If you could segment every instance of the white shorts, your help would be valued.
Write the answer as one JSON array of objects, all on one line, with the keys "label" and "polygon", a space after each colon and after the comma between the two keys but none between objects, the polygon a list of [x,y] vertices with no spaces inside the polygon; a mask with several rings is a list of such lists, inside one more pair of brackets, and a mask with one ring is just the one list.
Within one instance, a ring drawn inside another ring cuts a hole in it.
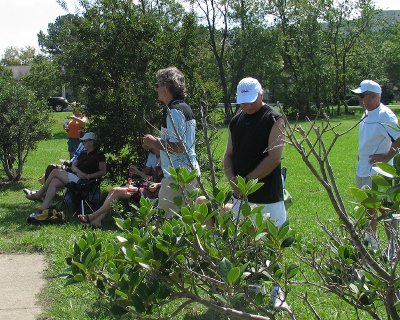
[{"label": "white shorts", "polygon": [[67,172],[68,176],[68,181],[69,183],[73,182],[74,183],[78,182],[80,178],[75,174],[73,173]]},{"label": "white shorts", "polygon": [[[256,204],[248,202],[249,206],[253,208],[257,206],[262,206],[264,207],[262,211],[264,217],[264,221],[268,219],[272,219],[277,227],[281,226],[286,220],[286,210],[284,205],[284,201],[279,201],[279,202],[268,204]],[[234,218],[238,217],[240,207],[243,202],[242,200],[233,198],[232,207],[231,209],[234,213]],[[255,216],[250,218],[255,222]],[[241,215],[240,213],[240,218],[245,218]]]}]

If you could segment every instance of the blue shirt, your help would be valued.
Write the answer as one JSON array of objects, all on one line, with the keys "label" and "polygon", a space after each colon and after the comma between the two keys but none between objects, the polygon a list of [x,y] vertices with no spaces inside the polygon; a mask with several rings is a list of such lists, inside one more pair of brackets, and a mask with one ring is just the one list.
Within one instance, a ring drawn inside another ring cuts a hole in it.
[{"label": "blue shirt", "polygon": [[186,167],[190,173],[194,168],[200,176],[200,170],[195,151],[195,138],[196,122],[192,111],[189,105],[187,105],[183,100],[174,100],[168,106],[169,110],[165,110],[164,119],[161,128],[161,139],[167,142],[177,143],[182,142],[187,153],[173,153],[162,150],[160,152],[161,165],[165,178],[170,176],[168,169],[171,166],[175,168],[182,167]]}]

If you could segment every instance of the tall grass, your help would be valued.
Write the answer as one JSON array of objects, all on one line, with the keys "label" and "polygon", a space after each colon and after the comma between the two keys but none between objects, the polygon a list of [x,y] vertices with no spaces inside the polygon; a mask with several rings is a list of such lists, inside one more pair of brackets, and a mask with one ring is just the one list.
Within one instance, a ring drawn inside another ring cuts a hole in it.
[{"label": "tall grass", "polygon": [[[24,177],[20,183],[0,188],[0,252],[40,252],[44,254],[49,266],[46,272],[47,286],[42,295],[43,306],[45,310],[44,316],[53,319],[113,319],[112,315],[108,313],[106,304],[98,296],[94,288],[89,284],[84,284],[66,287],[63,280],[57,277],[65,268],[65,257],[71,253],[73,242],[87,231],[75,219],[69,218],[68,224],[53,226],[34,226],[26,224],[26,218],[38,205],[27,200],[22,191],[23,187],[36,188],[40,187],[37,178],[41,176],[48,163],[58,163],[60,158],[65,160],[68,156],[65,133],[61,125],[69,113],[53,113],[52,135],[51,139],[39,143],[38,147],[29,157],[24,170]],[[295,200],[288,213],[291,226],[301,233],[304,239],[322,241],[326,237],[318,226],[318,220],[324,223],[338,220],[323,188],[311,174],[293,148],[285,146],[283,165],[288,168],[287,187]],[[310,301],[316,308],[323,319],[357,319],[355,311],[333,296],[311,287],[294,286],[288,297],[290,303],[296,311],[297,319],[310,319],[309,313],[302,300],[302,296],[307,290]],[[353,206],[347,189],[355,185],[355,169],[357,157],[357,127],[339,140],[332,151],[331,161],[340,190],[349,209]],[[199,307],[198,309],[182,312],[180,319],[216,319],[215,315]],[[343,132],[355,124],[360,117],[360,112],[355,115],[332,119],[332,123],[339,125],[338,130]],[[118,231],[113,226],[105,230],[96,230],[97,236],[105,240],[114,238]],[[223,155],[228,130],[224,127],[219,135],[218,148],[219,158]],[[306,271],[311,280],[316,278],[312,271]],[[287,260],[296,260],[295,256],[289,254]],[[367,318],[361,313],[360,318]],[[223,178],[220,183],[226,183]],[[4,173],[0,171],[0,177]]]}]

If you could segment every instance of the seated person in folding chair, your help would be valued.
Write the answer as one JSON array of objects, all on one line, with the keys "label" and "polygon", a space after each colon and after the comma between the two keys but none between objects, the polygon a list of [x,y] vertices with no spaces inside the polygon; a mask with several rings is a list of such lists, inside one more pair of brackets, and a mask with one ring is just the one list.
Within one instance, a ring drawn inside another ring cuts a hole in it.
[{"label": "seated person in folding chair", "polygon": [[148,187],[143,188],[139,188],[132,190],[128,189],[129,184],[123,187],[115,187],[111,189],[102,206],[96,211],[88,215],[78,215],[78,219],[83,223],[98,227],[101,227],[101,222],[104,218],[111,210],[111,205],[114,200],[125,199],[131,199],[137,202],[142,196],[147,198],[154,199],[158,197],[158,192],[160,188],[163,175],[160,162],[159,150],[154,150],[150,149],[145,168],[141,172],[135,165],[131,165],[129,169],[129,177],[139,176],[143,179],[152,180]]},{"label": "seated person in folding chair", "polygon": [[[49,164],[47,167],[44,175],[37,180],[43,185],[47,179],[53,169],[66,169],[72,166],[72,164],[85,149],[83,142],[80,142],[80,143],[73,156],[70,160],[59,160],[63,163],[59,165],[55,164]],[[27,193],[29,189],[24,189],[24,192]]]},{"label": "seated person in folding chair", "polygon": [[42,188],[36,191],[28,190],[24,190],[26,197],[30,200],[40,200],[44,197],[43,201],[38,210],[39,212],[49,208],[51,202],[55,195],[58,188],[63,188],[69,183],[76,183],[83,178],[87,180],[100,178],[106,174],[106,163],[104,154],[95,146],[96,135],[92,132],[87,132],[81,139],[87,151],[82,152],[68,171],[61,169],[53,169]]}]

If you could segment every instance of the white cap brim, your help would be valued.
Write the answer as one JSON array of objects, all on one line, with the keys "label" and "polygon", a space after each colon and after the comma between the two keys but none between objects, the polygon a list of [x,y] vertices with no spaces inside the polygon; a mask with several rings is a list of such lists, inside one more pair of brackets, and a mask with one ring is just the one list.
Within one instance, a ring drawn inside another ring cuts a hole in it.
[{"label": "white cap brim", "polygon": [[360,87],[359,88],[351,90],[353,93],[358,94],[362,93],[362,91]]}]

